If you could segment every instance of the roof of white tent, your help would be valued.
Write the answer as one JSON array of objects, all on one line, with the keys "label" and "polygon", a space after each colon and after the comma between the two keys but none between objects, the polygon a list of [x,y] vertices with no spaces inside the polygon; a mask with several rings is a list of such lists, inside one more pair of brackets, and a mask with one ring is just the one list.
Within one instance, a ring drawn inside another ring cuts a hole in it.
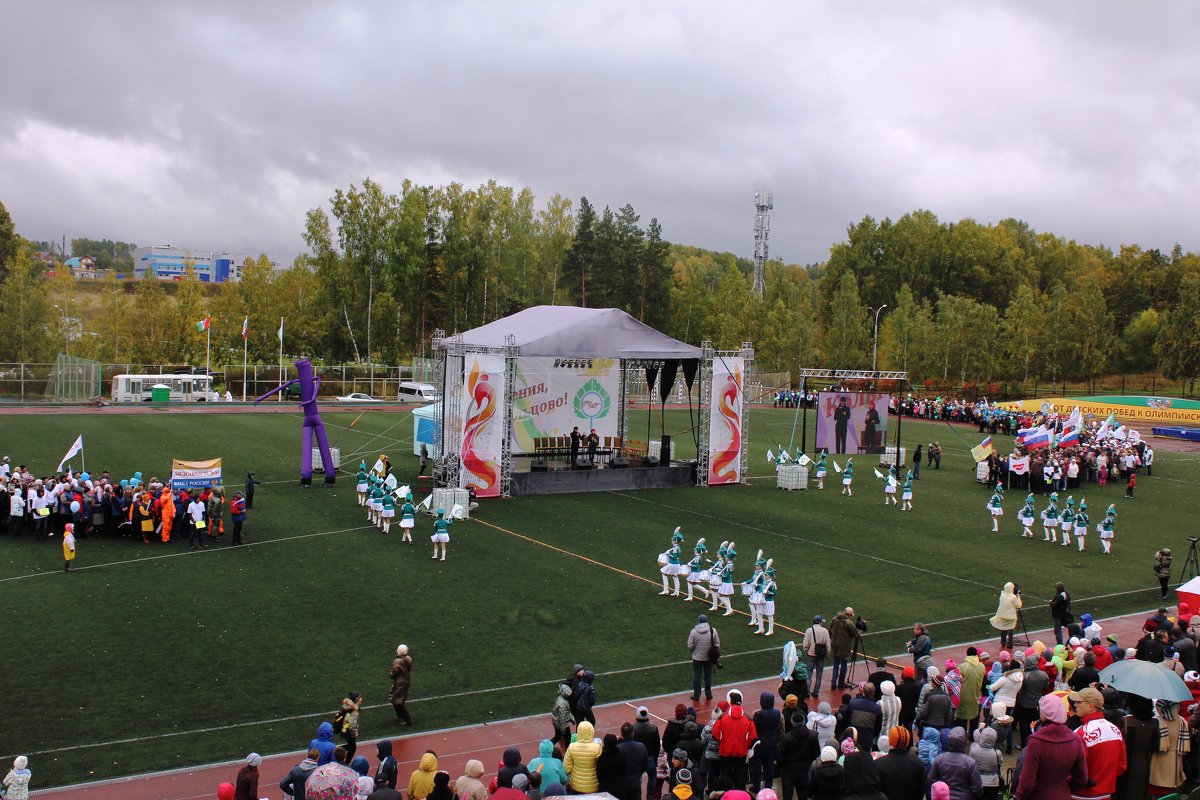
[{"label": "roof of white tent", "polygon": [[[509,333],[514,336],[520,355],[529,356],[640,358],[700,358],[700,349],[666,336],[618,309],[595,309],[565,306],[542,305],[530,308],[463,333],[462,340],[467,345],[502,348]],[[449,340],[444,340],[442,346],[447,347]]]}]

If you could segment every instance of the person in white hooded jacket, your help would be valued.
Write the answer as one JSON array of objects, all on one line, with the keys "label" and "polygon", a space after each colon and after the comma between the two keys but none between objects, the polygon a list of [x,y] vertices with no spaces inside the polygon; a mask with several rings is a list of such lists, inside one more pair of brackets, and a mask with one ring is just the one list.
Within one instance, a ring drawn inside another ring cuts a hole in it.
[{"label": "person in white hooded jacket", "polygon": [[895,683],[889,680],[881,683],[881,695],[878,702],[882,715],[882,730],[885,736],[891,729],[899,724],[899,718],[902,702],[896,695]]},{"label": "person in white hooded jacket", "polygon": [[837,722],[836,718],[831,712],[831,706],[827,701],[821,701],[818,706],[817,711],[809,714],[806,723],[807,727],[817,735],[818,745],[823,746],[830,742],[836,743],[836,736],[835,731]]}]

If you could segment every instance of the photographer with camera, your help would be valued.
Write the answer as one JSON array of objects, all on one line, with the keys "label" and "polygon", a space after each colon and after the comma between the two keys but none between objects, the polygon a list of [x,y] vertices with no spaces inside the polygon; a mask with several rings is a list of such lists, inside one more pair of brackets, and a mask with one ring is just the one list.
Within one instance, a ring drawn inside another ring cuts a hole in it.
[{"label": "photographer with camera", "polygon": [[931,638],[925,626],[921,623],[915,623],[913,627],[914,638],[907,643],[907,650],[912,656],[917,680],[923,683],[927,678],[928,668],[933,665],[932,654],[932,645]]},{"label": "photographer with camera", "polygon": [[839,613],[830,624],[829,631],[831,641],[830,650],[833,657],[833,673],[831,685],[832,690],[850,688],[849,677],[849,667],[859,633],[854,619],[855,615],[853,608],[847,607]]},{"label": "photographer with camera", "polygon": [[1006,582],[1000,594],[997,611],[990,621],[991,626],[1000,631],[1000,650],[1012,649],[1015,629],[1019,620],[1019,613],[1023,605],[1020,587],[1011,582]]},{"label": "photographer with camera", "polygon": [[1153,570],[1159,582],[1161,589],[1161,599],[1166,599],[1168,596],[1168,586],[1171,576],[1171,572],[1172,556],[1170,548],[1163,548],[1155,553],[1155,562]]}]

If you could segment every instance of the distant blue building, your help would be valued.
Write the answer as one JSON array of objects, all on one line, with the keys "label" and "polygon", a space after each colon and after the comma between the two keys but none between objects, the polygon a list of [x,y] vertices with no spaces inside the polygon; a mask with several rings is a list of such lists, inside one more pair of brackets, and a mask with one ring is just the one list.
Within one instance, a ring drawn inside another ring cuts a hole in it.
[{"label": "distant blue building", "polygon": [[244,253],[223,253],[203,252],[168,246],[155,246],[134,249],[134,277],[138,279],[145,277],[148,272],[163,280],[183,280],[189,266],[201,282],[220,283],[231,281],[240,281],[244,262],[249,255]]}]

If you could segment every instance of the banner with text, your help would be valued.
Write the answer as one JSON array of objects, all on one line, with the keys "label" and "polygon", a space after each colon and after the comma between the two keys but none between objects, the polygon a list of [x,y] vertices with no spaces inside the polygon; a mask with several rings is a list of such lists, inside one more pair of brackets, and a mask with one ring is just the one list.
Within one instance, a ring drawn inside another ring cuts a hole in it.
[{"label": "banner with text", "polygon": [[218,487],[222,485],[222,458],[201,461],[189,461],[174,459],[172,463],[171,483],[173,488],[190,489],[208,487]]},{"label": "banner with text", "polygon": [[816,447],[835,454],[885,453],[887,416],[889,395],[882,393],[839,392],[819,392],[817,408]]},{"label": "banner with text", "polygon": [[741,457],[744,374],[744,360],[740,357],[714,358],[710,396],[710,431],[708,485],[739,483],[742,477]]},{"label": "banner with text", "polygon": [[512,450],[518,453],[534,452],[536,438],[569,436],[576,425],[585,436],[594,428],[603,443],[607,437],[618,438],[618,407],[620,380],[619,361],[611,358],[580,358],[522,357],[517,359],[514,372]]},{"label": "banner with text", "polygon": [[460,488],[475,487],[478,497],[494,497],[500,495],[500,468],[505,422],[502,414],[498,413],[505,393],[505,361],[502,355],[468,353],[464,359],[464,377],[461,402],[463,436],[461,450]]}]

